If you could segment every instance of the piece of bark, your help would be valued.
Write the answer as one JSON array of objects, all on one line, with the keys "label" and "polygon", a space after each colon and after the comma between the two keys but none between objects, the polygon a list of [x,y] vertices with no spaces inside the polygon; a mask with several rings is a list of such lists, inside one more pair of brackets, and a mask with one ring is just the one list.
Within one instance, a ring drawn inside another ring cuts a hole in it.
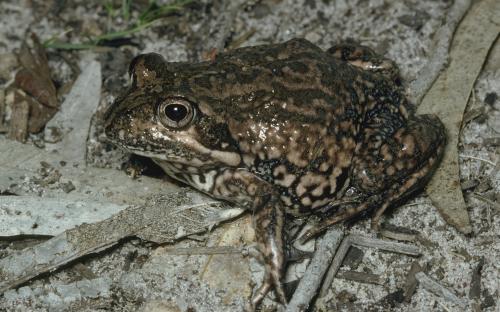
[{"label": "piece of bark", "polygon": [[414,261],[411,266],[409,271],[406,277],[406,279],[404,287],[404,294],[403,294],[405,302],[410,302],[411,298],[413,295],[417,287],[417,281],[415,277],[415,274],[422,271],[423,270],[419,263],[416,261]]},{"label": "piece of bark", "polygon": [[64,198],[60,196],[50,198],[46,197],[30,196],[0,196],[0,237],[17,237],[21,235],[40,236],[54,236],[83,223],[92,223],[106,219],[126,208],[128,205],[120,205],[103,200],[97,200],[89,198],[68,197]]},{"label": "piece of bark", "polygon": [[6,131],[9,130],[5,127],[4,122],[5,109],[6,105],[5,100],[5,91],[4,89],[0,89],[0,133],[8,132]]},{"label": "piece of bark", "polygon": [[9,129],[7,137],[10,139],[15,140],[23,143],[27,141],[28,129],[29,105],[27,101],[21,101],[15,103],[12,108],[12,112],[10,122]]},{"label": "piece of bark", "polygon": [[497,37],[500,30],[500,14],[500,2],[496,0],[485,0],[474,4],[457,29],[451,46],[449,67],[441,74],[418,108],[418,114],[424,114],[428,113],[435,114],[442,120],[446,127],[448,136],[448,141],[441,164],[435,173],[427,188],[427,192],[440,213],[447,222],[455,227],[462,233],[471,233],[472,229],[458,178],[459,178],[458,141],[464,110],[470,96],[473,85],[485,60],[492,43]]},{"label": "piece of bark", "polygon": [[246,252],[243,248],[239,248],[232,246],[213,246],[211,247],[194,247],[190,248],[176,247],[167,247],[163,249],[164,252],[171,255],[209,255],[232,254],[242,254]]},{"label": "piece of bark", "polygon": [[131,237],[136,237],[157,243],[173,242],[178,239],[194,234],[206,231],[215,222],[226,221],[218,219],[227,206],[220,202],[216,202],[207,197],[195,192],[183,192],[178,194],[171,194],[167,196],[154,196],[144,205],[130,207],[103,221],[90,224],[84,224],[56,236],[40,244],[13,253],[0,260],[0,293],[23,284],[41,274],[53,271],[65,265],[82,257],[100,252],[114,246],[124,239]]},{"label": "piece of bark", "polygon": [[480,181],[476,179],[470,179],[462,182],[461,185],[462,191],[468,191],[472,189],[475,189],[480,183]]},{"label": "piece of bark", "polygon": [[86,144],[92,116],[93,116],[99,103],[101,92],[101,70],[100,63],[96,61],[91,61],[84,66],[82,72],[73,85],[70,92],[61,106],[59,112],[46,124],[44,140],[51,143],[46,143],[46,150],[57,150],[60,158],[65,161],[72,164],[78,163],[84,165],[86,153]]},{"label": "piece of bark", "polygon": [[33,192],[37,191],[36,181],[43,163],[47,162],[56,170],[60,172],[62,182],[70,177],[75,189],[67,196],[63,196],[60,188],[43,187],[43,195],[49,197],[65,200],[92,200],[110,202],[120,205],[143,205],[149,197],[158,194],[165,194],[178,193],[182,188],[175,184],[159,179],[144,176],[134,181],[122,171],[111,169],[88,167],[83,168],[66,165],[61,165],[58,155],[34,146],[13,141],[0,137],[0,192],[8,192],[20,195],[33,196]]},{"label": "piece of bark", "polygon": [[475,299],[479,300],[481,295],[481,272],[485,262],[485,258],[481,257],[478,264],[476,266],[473,270],[472,275],[469,293],[469,298],[471,299]]},{"label": "piece of bark", "polygon": [[394,226],[395,225],[385,225],[380,231],[380,235],[386,238],[389,238],[394,240],[403,241],[408,241],[412,242],[416,241],[417,238],[419,234],[418,231],[411,230],[407,228]]}]

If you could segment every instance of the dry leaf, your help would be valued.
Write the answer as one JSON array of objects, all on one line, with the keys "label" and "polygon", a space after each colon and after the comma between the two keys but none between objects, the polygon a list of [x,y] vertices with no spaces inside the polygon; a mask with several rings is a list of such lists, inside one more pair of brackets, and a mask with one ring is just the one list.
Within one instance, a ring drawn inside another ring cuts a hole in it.
[{"label": "dry leaf", "polygon": [[44,49],[37,37],[33,33],[32,38],[34,45],[33,49],[30,50],[26,43],[23,44],[18,57],[22,67],[17,73],[15,78],[16,86],[32,97],[28,103],[30,104],[29,129],[30,133],[36,133],[40,131],[46,123],[56,113],[59,106],[56,89],[50,75],[50,70],[48,66],[48,60]]},{"label": "dry leaf", "polygon": [[450,65],[439,77],[425,97],[417,112],[421,114],[429,113],[436,114],[445,124],[448,134],[448,142],[442,163],[427,188],[427,192],[445,220],[463,233],[470,233],[472,229],[460,185],[459,178],[459,167],[457,147],[464,110],[468,101],[472,88],[486,58],[490,48],[500,31],[500,2],[496,0],[485,0],[475,4],[471,9],[459,26],[455,34],[450,53]]}]

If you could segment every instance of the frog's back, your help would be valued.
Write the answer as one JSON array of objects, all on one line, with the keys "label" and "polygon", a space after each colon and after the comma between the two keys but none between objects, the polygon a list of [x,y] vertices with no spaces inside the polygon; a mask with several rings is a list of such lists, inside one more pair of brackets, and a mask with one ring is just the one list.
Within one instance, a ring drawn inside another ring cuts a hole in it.
[{"label": "frog's back", "polygon": [[306,40],[295,39],[281,44],[243,48],[222,54],[216,59],[214,65],[218,73],[218,79],[212,79],[212,83],[219,83],[220,97],[218,102],[210,105],[218,110],[217,115],[224,115],[233,139],[237,142],[245,166],[265,180],[273,183],[280,189],[281,199],[294,213],[308,212],[331,201],[347,181],[352,157],[356,145],[359,99],[352,97],[352,88],[351,83],[359,73],[355,68],[337,60]]},{"label": "frog's back", "polygon": [[294,213],[309,212],[330,202],[347,186],[358,134],[363,124],[366,104],[375,89],[391,90],[389,83],[380,77],[366,72],[339,60],[306,40],[295,39],[281,44],[243,48],[219,54],[213,61],[187,65],[181,63],[173,88],[191,95],[203,114],[210,115],[223,125],[242,157],[243,165],[263,179],[273,183],[279,189],[282,201]]}]

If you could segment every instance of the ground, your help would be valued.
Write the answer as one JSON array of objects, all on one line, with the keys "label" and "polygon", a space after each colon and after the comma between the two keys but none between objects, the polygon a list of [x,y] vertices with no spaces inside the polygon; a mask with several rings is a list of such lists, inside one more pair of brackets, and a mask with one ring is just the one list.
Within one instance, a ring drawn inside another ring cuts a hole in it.
[{"label": "ground", "polygon": [[[19,67],[16,60],[23,42],[34,32],[46,47],[50,76],[57,91],[57,99],[60,104],[66,99],[76,79],[92,61],[99,61],[102,78],[96,109],[89,114],[90,132],[77,158],[82,157],[80,168],[138,171],[150,164],[116,150],[102,139],[102,113],[128,84],[128,64],[135,54],[157,51],[170,61],[195,61],[208,58],[216,51],[243,46],[281,42],[296,37],[303,37],[325,49],[339,41],[353,39],[394,60],[407,84],[419,78],[421,71],[435,53],[437,31],[445,22],[455,1],[313,0],[224,1],[178,1],[174,11],[150,19],[140,14],[147,11],[148,1],[131,1],[128,18],[121,1],[21,1],[5,0],[0,3],[0,90],[8,103],[10,90],[15,86],[14,76]],[[421,256],[415,257],[368,248],[351,248],[340,271],[363,272],[361,281],[338,276],[324,297],[316,301],[311,311],[328,311],[334,309],[345,311],[454,311],[464,308],[419,286],[407,299],[404,295],[410,267],[418,263],[426,274],[464,301],[467,309],[475,311],[498,311],[500,274],[500,208],[499,138],[500,134],[500,46],[497,39],[475,83],[471,98],[464,114],[459,142],[460,176],[455,177],[462,187],[473,232],[465,235],[446,222],[424,193],[384,216],[384,223],[410,231],[408,243],[420,248]],[[146,239],[129,238],[104,251],[78,258],[54,272],[45,274],[4,293],[0,300],[0,310],[18,311],[242,311],[254,285],[262,276],[262,268],[248,253],[253,240],[250,215],[245,215],[206,232],[184,238],[178,226],[173,236],[174,244],[155,244]],[[54,177],[54,166],[28,162],[33,172],[16,175],[17,161],[5,155],[0,153],[0,196],[0,217],[5,218],[8,195],[23,195],[40,201],[53,196],[73,200],[76,195],[92,199],[99,185],[83,190],[79,178],[63,164],[58,167],[63,175]],[[24,248],[29,248],[60,232],[40,232],[29,236],[13,231],[2,218],[3,230],[0,226],[0,258],[8,259]],[[129,185],[133,188],[165,189],[168,194],[183,194],[186,190],[161,177],[133,179],[124,175],[112,181]],[[14,145],[23,153],[29,144],[30,153],[39,149],[41,162],[51,153],[46,130],[26,136],[26,145]],[[362,220],[344,231],[375,237],[368,220]],[[287,280],[292,282],[303,275],[307,259],[289,269]],[[5,111],[0,108],[0,131],[3,118],[8,126],[13,115],[7,103]],[[272,310],[276,305],[267,297],[262,310]],[[108,40],[95,40],[123,30],[127,31]],[[314,241],[303,248],[312,252]],[[170,5],[173,1],[158,1],[159,5]],[[113,194],[107,195],[111,202],[118,203]],[[37,221],[35,225],[42,227],[44,221]],[[64,114],[55,110],[56,118]],[[112,189],[115,194],[126,191]]]}]

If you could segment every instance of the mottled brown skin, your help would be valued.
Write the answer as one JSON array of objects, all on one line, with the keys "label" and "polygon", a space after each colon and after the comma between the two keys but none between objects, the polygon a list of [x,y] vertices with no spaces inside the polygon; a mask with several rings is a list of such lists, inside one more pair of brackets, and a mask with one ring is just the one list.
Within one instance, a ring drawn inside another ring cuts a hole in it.
[{"label": "mottled brown skin", "polygon": [[157,54],[139,55],[131,64],[132,85],[108,111],[105,129],[110,140],[131,152],[150,157],[170,175],[214,197],[236,203],[254,211],[254,225],[266,273],[263,285],[256,292],[252,301],[255,307],[272,287],[279,301],[287,302],[281,283],[285,260],[283,255],[285,214],[300,215],[315,213],[323,217],[322,223],[307,234],[306,239],[333,224],[374,210],[373,223],[375,227],[384,210],[422,188],[441,157],[445,140],[444,127],[437,118],[429,115],[415,116],[412,105],[406,101],[396,66],[367,48],[350,44],[343,44],[324,51],[304,39],[295,39],[281,44],[247,47],[219,54],[211,61],[191,64],[167,62]]}]

